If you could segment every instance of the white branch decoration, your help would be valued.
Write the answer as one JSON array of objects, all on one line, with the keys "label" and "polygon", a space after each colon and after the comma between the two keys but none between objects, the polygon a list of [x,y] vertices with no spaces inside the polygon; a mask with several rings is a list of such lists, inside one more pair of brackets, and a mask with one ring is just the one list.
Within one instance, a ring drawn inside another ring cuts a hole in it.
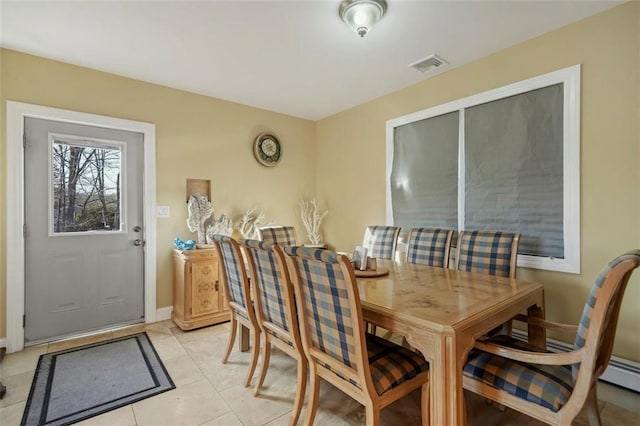
[{"label": "white branch decoration", "polygon": [[262,212],[256,215],[256,208],[249,208],[244,213],[237,228],[245,240],[246,239],[258,239],[258,227],[265,226],[271,223],[271,221],[263,225],[261,224],[264,219],[264,213]]},{"label": "white branch decoration", "polygon": [[309,239],[310,243],[314,245],[322,245],[322,238],[320,232],[320,226],[323,219],[327,214],[329,212],[320,213],[320,209],[319,202],[314,198],[309,201],[302,200],[300,201],[301,217]]}]

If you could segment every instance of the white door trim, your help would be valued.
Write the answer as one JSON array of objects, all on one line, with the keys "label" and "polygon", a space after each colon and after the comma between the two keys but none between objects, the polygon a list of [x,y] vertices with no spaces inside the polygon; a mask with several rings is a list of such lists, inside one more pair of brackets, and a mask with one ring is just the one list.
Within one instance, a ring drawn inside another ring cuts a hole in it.
[{"label": "white door trim", "polygon": [[144,305],[145,323],[156,322],[156,219],[155,215],[156,195],[155,154],[155,128],[154,124],[42,106],[11,101],[7,101],[7,156],[5,164],[7,168],[7,229],[6,242],[7,270],[6,325],[7,329],[6,344],[9,353],[21,350],[24,346],[23,316],[25,311],[25,257],[25,245],[23,236],[24,216],[24,156],[23,149],[24,117],[30,117],[144,133],[144,202],[143,209],[145,229],[144,292]]}]

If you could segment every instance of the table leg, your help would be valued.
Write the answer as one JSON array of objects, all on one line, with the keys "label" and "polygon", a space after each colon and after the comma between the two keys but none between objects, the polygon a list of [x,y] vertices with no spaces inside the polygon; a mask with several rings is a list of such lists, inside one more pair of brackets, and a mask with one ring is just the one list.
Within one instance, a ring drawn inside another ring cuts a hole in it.
[{"label": "table leg", "polygon": [[246,352],[248,351],[250,347],[249,340],[249,333],[250,333],[249,329],[245,326],[241,324],[240,325],[240,337],[238,341],[238,347],[241,352]]},{"label": "table leg", "polygon": [[434,336],[434,339],[421,339],[420,337],[407,335],[410,344],[421,352],[429,362],[430,366],[429,384],[430,392],[430,425],[465,425],[466,418],[462,380],[462,370],[459,364],[454,337],[449,335]]},{"label": "table leg", "polygon": [[[546,350],[546,328],[530,324],[528,324],[528,341],[533,345],[541,350]],[[544,309],[538,305],[535,305],[528,308],[528,316],[537,318],[544,319]]]}]

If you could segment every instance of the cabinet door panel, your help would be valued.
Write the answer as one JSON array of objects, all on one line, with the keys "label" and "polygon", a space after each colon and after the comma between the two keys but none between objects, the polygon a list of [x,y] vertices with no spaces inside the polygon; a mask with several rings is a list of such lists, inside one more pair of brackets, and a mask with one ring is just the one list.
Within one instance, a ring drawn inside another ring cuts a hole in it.
[{"label": "cabinet door panel", "polygon": [[219,297],[218,266],[216,261],[209,261],[205,262],[200,262],[194,261],[192,264],[192,317],[219,312],[220,308]]}]

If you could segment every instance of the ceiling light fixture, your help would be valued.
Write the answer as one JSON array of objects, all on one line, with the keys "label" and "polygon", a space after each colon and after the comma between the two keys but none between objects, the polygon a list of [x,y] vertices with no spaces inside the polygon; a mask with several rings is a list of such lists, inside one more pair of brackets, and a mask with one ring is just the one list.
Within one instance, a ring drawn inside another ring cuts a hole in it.
[{"label": "ceiling light fixture", "polygon": [[353,31],[361,37],[365,36],[373,25],[379,21],[385,13],[387,5],[385,0],[343,0],[339,9],[339,16]]}]

